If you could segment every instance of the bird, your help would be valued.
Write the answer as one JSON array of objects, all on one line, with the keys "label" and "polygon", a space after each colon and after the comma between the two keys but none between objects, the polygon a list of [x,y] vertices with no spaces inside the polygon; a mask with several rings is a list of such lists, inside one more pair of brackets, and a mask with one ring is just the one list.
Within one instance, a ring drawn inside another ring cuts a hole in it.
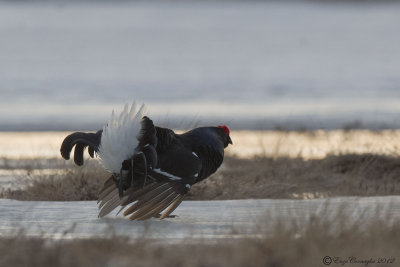
[{"label": "bird", "polygon": [[120,206],[117,216],[120,212],[131,220],[146,220],[154,217],[161,219],[174,217],[171,213],[179,206],[190,189],[195,184],[207,178],[212,174],[216,172],[223,162],[224,156],[224,149],[233,144],[230,135],[230,130],[226,125],[199,127],[180,134],[175,133],[172,129],[156,126],[146,114],[146,108],[144,104],[139,106],[134,102],[130,107],[127,103],[118,118],[113,110],[107,124],[100,130],[96,132],[75,132],[65,137],[60,148],[61,156],[68,161],[71,153],[74,148],[74,163],[81,167],[84,163],[84,154],[86,147],[91,158],[98,157],[101,165],[112,174],[105,182],[99,193],[98,199],[99,217],[104,217]]}]

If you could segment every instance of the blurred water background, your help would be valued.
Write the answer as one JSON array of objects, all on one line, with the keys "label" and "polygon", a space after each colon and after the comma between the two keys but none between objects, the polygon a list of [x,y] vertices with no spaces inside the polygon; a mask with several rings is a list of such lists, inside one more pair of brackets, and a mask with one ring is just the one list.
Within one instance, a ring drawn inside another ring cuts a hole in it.
[{"label": "blurred water background", "polygon": [[332,129],[346,127],[381,129],[400,127],[400,4],[396,1],[220,1],[83,1],[0,1],[0,130],[52,130],[99,129],[106,122],[112,109],[120,112],[124,104],[134,100],[146,102],[152,119],[159,124],[180,128],[213,123],[225,123],[236,129]]}]

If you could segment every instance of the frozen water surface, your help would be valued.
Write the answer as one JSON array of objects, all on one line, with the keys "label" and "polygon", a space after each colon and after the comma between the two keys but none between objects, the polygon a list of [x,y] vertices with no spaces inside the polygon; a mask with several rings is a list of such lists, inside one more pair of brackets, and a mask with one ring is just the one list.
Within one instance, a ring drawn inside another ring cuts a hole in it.
[{"label": "frozen water surface", "polygon": [[[116,217],[111,215],[101,219],[97,218],[98,211],[96,202],[92,201],[80,202],[26,202],[4,199],[0,199],[0,235],[8,235],[18,232],[19,229],[25,229],[28,236],[42,236],[50,238],[82,238],[106,236],[113,233],[135,239],[143,238],[160,242],[171,242],[203,240],[208,241],[223,238],[239,238],[244,237],[257,238],[272,230],[276,222],[280,220],[284,223],[290,223],[296,221],[300,224],[311,214],[320,214],[320,216],[332,216],[344,207],[351,222],[356,222],[364,211],[363,226],[376,217],[396,219],[400,218],[400,197],[395,196],[387,197],[367,197],[361,198],[349,197],[326,199],[302,200],[279,200],[275,199],[212,201],[184,201],[174,213],[179,216],[162,220],[154,219],[143,221],[131,221],[121,216]],[[379,207],[380,214],[376,212]]]}]

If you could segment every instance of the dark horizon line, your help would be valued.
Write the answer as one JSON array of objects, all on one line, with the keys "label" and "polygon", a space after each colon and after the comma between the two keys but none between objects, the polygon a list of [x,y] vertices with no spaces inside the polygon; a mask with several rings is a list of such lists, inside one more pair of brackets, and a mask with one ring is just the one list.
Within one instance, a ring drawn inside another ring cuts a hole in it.
[{"label": "dark horizon line", "polygon": [[[194,0],[143,0],[109,0],[0,0],[0,2],[9,3],[27,3],[44,2],[49,3],[53,2],[54,4],[65,3],[83,3],[88,2],[111,3],[109,4],[116,3],[122,3],[137,2],[146,3],[150,2],[171,3],[195,3],[198,1]],[[339,3],[343,4],[347,3],[352,4],[357,3],[387,3],[400,2],[400,0],[300,0],[300,2],[305,2],[324,3],[330,4],[333,3]],[[207,0],[203,2],[250,2],[254,3],[259,2],[299,2],[298,0]]]},{"label": "dark horizon line", "polygon": [[[400,122],[386,123],[388,122],[367,122],[358,120],[354,120],[346,122],[341,121],[330,121],[307,123],[303,121],[293,121],[281,122],[265,120],[250,120],[248,121],[232,121],[226,123],[231,130],[269,130],[292,131],[304,131],[327,130],[370,130],[374,131],[379,130],[393,130],[400,129]],[[0,132],[28,132],[63,131],[70,132],[75,131],[96,131],[103,128],[104,125],[100,123],[53,123],[49,124],[39,123],[31,123],[27,124],[0,124]],[[166,127],[181,130],[186,130],[201,126],[205,126],[216,125],[216,122],[208,121],[199,122],[177,121],[169,121],[165,123],[156,122],[155,124],[162,127]]]}]

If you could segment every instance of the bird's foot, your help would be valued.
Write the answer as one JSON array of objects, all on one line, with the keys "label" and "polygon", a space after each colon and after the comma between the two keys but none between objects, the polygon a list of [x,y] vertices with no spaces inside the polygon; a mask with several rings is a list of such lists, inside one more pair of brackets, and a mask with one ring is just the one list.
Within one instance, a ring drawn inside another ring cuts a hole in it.
[{"label": "bird's foot", "polygon": [[[177,215],[169,215],[164,218],[171,218],[180,217]],[[152,217],[156,218],[159,218],[163,215],[159,214],[157,214]]]}]

